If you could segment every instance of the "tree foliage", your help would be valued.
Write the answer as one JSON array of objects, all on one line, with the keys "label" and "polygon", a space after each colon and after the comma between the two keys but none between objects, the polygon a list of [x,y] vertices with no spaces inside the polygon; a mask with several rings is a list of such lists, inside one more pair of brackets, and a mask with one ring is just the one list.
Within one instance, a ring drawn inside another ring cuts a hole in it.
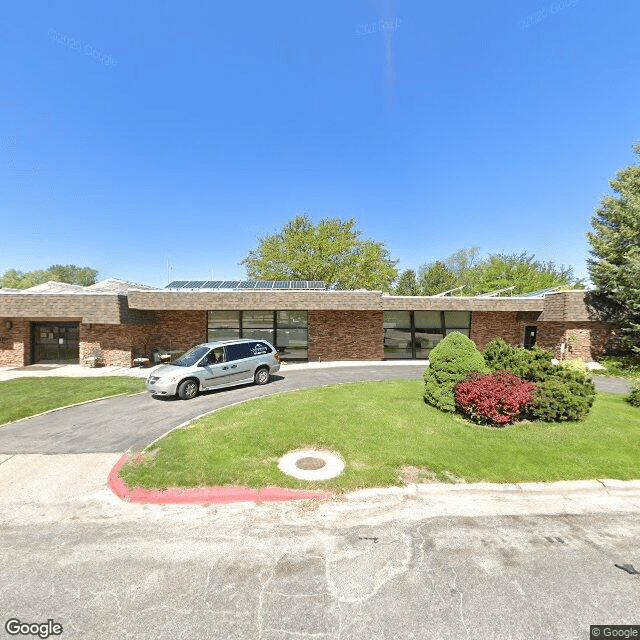
[{"label": "tree foliage", "polygon": [[[620,322],[622,331],[621,342],[623,346],[640,355],[640,165],[634,163],[618,172],[615,178],[609,182],[614,194],[605,195],[591,220],[593,231],[587,234],[590,245],[592,258],[588,262],[588,270],[592,281],[597,288],[596,297],[604,318]],[[640,142],[633,146],[635,153],[640,155]]]},{"label": "tree foliage", "polygon": [[420,289],[416,277],[415,271],[411,269],[408,269],[403,271],[399,278],[397,283],[393,289],[393,294],[400,296],[415,296],[420,295]]},{"label": "tree foliage", "polygon": [[443,261],[437,261],[421,266],[419,273],[419,280],[418,285],[419,295],[434,295],[454,288],[458,286],[456,276],[446,265]]},{"label": "tree foliage", "polygon": [[50,281],[56,281],[87,286],[95,283],[98,271],[89,267],[79,267],[75,265],[63,265],[58,264],[50,266],[47,270],[36,270],[28,272],[24,272],[14,269],[7,270],[0,278],[0,287],[23,289],[27,288]]},{"label": "tree foliage", "polygon": [[558,266],[552,261],[545,262],[536,259],[534,255],[526,252],[509,254],[503,253],[491,254],[483,259],[479,259],[480,250],[476,246],[461,249],[444,259],[427,263],[420,268],[417,281],[417,295],[432,295],[462,287],[455,295],[471,296],[513,287],[510,294],[517,295],[553,287],[582,288],[583,282],[575,278],[571,267]]},{"label": "tree foliage", "polygon": [[512,296],[553,287],[582,288],[583,283],[575,279],[571,267],[557,266],[551,261],[545,262],[536,260],[534,255],[524,252],[520,253],[504,254],[503,253],[491,255],[478,265],[477,279],[474,285],[475,293],[486,293],[514,286]]},{"label": "tree foliage", "polygon": [[430,404],[444,411],[455,411],[455,397],[454,388],[456,383],[465,379],[470,372],[479,371],[483,373],[488,372],[482,353],[478,350],[474,342],[459,332],[453,332],[448,335],[430,352],[429,357],[430,364],[423,374],[425,385],[424,398]]},{"label": "tree foliage", "polygon": [[299,215],[285,224],[280,232],[258,238],[259,246],[240,263],[246,266],[247,278],[275,280],[324,280],[328,287],[338,289],[379,289],[389,291],[392,283],[397,277],[396,261],[390,259],[390,252],[383,243],[361,238],[361,232],[355,228],[356,222],[353,218],[344,221],[337,218],[323,219],[315,226],[308,215]]}]

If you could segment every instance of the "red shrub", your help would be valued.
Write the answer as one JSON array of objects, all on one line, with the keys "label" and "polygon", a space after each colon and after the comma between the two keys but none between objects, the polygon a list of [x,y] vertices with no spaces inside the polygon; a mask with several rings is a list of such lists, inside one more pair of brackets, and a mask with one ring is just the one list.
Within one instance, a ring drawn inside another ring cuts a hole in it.
[{"label": "red shrub", "polygon": [[536,385],[530,382],[524,381],[507,371],[501,370],[487,375],[471,376],[465,381],[457,383],[455,387],[456,404],[460,410],[474,420],[502,425],[511,423],[514,419],[520,415],[532,399],[532,393],[536,389]]}]

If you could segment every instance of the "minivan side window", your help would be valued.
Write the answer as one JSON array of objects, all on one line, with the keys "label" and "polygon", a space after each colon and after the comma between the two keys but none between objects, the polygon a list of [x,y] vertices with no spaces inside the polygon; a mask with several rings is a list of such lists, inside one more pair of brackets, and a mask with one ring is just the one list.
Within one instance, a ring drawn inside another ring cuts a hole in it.
[{"label": "minivan side window", "polygon": [[252,356],[264,355],[272,352],[272,349],[266,344],[262,342],[251,342],[249,344]]},{"label": "minivan side window", "polygon": [[241,343],[239,344],[233,344],[225,346],[226,354],[226,361],[232,361],[251,357],[254,355],[251,351],[250,346],[251,343]]}]

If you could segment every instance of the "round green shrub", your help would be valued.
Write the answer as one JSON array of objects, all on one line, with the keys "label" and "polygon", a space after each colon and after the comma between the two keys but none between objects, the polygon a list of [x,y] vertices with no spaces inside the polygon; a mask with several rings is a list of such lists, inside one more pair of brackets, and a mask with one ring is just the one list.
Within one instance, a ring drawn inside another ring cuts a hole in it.
[{"label": "round green shrub", "polygon": [[631,405],[636,407],[640,407],[640,383],[636,383],[632,388],[629,395],[626,399]]},{"label": "round green shrub", "polygon": [[552,351],[542,350],[536,347],[529,349],[511,346],[501,338],[497,338],[487,344],[483,353],[486,363],[490,370],[506,370],[523,379],[536,382],[541,381],[554,372],[555,368],[551,361],[554,357]]},{"label": "round green shrub", "polygon": [[533,399],[529,407],[529,413],[533,418],[544,421],[576,421],[584,419],[588,414],[595,399],[596,393],[594,384],[580,372],[558,369],[553,374],[537,384],[537,388],[533,394]]},{"label": "round green shrub", "polygon": [[454,388],[457,382],[466,379],[467,375],[473,371],[488,372],[482,353],[477,349],[474,342],[459,332],[453,332],[444,338],[430,353],[429,357],[430,365],[424,372],[425,389],[424,397],[427,402],[444,411],[452,412],[456,410]]}]

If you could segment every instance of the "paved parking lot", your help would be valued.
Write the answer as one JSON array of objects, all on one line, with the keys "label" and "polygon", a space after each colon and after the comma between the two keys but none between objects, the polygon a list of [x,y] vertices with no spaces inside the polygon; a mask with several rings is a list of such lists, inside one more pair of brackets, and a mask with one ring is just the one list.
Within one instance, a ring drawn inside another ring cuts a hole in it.
[{"label": "paved parking lot", "polygon": [[201,415],[223,407],[250,399],[297,389],[366,380],[379,380],[393,378],[421,378],[424,368],[424,362],[417,365],[392,366],[378,365],[286,369],[275,375],[270,383],[264,386],[247,385],[235,388],[206,392],[191,400],[185,401],[173,398],[156,398],[147,393],[111,398],[59,410],[0,427],[0,454],[49,454],[116,453],[128,450],[139,450],[171,429]]}]

